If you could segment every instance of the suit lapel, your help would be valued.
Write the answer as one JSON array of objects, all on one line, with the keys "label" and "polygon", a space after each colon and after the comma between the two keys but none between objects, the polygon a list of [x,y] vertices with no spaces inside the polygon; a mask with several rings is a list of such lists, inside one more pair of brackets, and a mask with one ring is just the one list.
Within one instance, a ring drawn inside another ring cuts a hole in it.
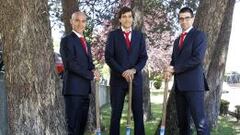
[{"label": "suit lapel", "polygon": [[174,46],[176,49],[175,48],[176,52],[176,56],[178,56],[181,50],[178,46],[179,46],[179,42],[180,38],[179,36],[176,40],[175,44],[174,45]]},{"label": "suit lapel", "polygon": [[84,53],[88,58],[90,54],[90,46],[87,42],[86,40],[87,49],[87,53],[85,53],[85,49],[84,51],[83,46],[82,48],[84,52]]},{"label": "suit lapel", "polygon": [[[81,52],[87,56],[88,57],[90,49],[89,48],[88,42],[87,45],[88,53],[85,53],[85,51],[79,37],[73,32],[72,33],[73,38],[74,40],[74,44],[78,47],[76,48],[80,48],[81,49],[80,53]],[[77,50],[77,52],[78,52],[78,51]]]},{"label": "suit lapel", "polygon": [[120,29],[118,29],[118,33],[120,40],[119,40],[121,47],[122,45],[124,49],[128,52],[127,44],[126,43],[124,34],[122,30]]},{"label": "suit lapel", "polygon": [[130,52],[135,50],[136,44],[136,31],[134,30],[132,30],[131,36],[131,40],[130,51],[129,49]]},{"label": "suit lapel", "polygon": [[193,33],[194,29],[193,27],[188,33],[185,38],[183,44],[183,45],[181,49],[178,47],[180,36],[178,39],[177,46],[178,50],[177,48],[178,51],[177,56],[181,54],[184,49],[184,48],[188,47],[189,40],[193,39],[192,38]]}]

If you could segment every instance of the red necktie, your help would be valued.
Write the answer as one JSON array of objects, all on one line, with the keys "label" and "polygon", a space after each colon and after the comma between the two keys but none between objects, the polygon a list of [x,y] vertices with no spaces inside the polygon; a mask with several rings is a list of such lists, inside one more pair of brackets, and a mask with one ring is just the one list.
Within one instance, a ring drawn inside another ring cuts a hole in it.
[{"label": "red necktie", "polygon": [[88,51],[88,50],[86,41],[84,37],[80,37],[80,41],[84,50],[87,55]]},{"label": "red necktie", "polygon": [[184,32],[180,35],[179,48],[180,50],[183,46],[184,39],[187,34],[188,33]]},{"label": "red necktie", "polygon": [[127,45],[128,50],[129,49],[131,45],[131,42],[129,38],[129,33],[130,35],[131,31],[127,32],[124,32],[125,37],[125,41]]}]

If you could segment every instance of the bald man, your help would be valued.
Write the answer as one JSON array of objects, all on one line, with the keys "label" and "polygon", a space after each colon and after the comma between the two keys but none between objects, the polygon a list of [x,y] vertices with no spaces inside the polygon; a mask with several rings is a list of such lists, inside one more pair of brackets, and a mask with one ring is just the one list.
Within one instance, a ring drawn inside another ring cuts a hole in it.
[{"label": "bald man", "polygon": [[63,88],[63,92],[65,103],[66,119],[68,130],[68,135],[83,135],[87,120],[88,115],[89,101],[89,94],[91,91],[91,82],[94,78],[94,73],[97,80],[99,77],[98,73],[93,69],[95,68],[92,59],[91,49],[89,45],[86,41],[84,37],[83,32],[86,27],[86,15],[82,12],[79,11],[72,14],[70,21],[72,28],[72,32],[68,35],[62,38],[60,45],[60,51],[64,65]]}]

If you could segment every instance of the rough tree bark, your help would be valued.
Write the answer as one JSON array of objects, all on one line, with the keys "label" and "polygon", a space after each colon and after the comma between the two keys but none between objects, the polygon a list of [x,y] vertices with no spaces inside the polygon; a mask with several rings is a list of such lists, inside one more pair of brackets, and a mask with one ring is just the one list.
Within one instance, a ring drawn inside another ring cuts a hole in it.
[{"label": "rough tree bark", "polygon": [[79,0],[61,0],[62,4],[63,13],[62,18],[62,19],[64,23],[65,30],[65,34],[67,34],[71,32],[72,30],[70,23],[70,20],[72,13],[79,10],[78,1]]},{"label": "rough tree bark", "polygon": [[0,18],[1,22],[1,31],[4,48],[5,76],[5,83],[7,91],[8,105],[9,135],[44,135],[42,134],[51,135],[57,134],[62,135],[66,134],[64,116],[64,110],[61,97],[61,92],[59,88],[59,81],[54,70],[54,66],[53,47],[51,37],[51,33],[48,10],[48,0],[38,0],[32,1],[24,0],[20,1],[16,0],[9,0],[5,1],[1,0],[1,14]]},{"label": "rough tree bark", "polygon": [[[144,116],[144,120],[148,121],[149,120],[152,118],[151,107],[150,95],[149,80],[149,72],[147,68],[147,66],[146,65],[143,71],[143,104]],[[144,6],[144,2],[141,0],[134,0],[131,5],[135,14],[134,19],[134,28],[140,31],[142,31],[144,32],[143,22],[143,18],[144,10],[143,12]]]},{"label": "rough tree bark", "polygon": [[[205,103],[206,101],[206,113],[209,119],[210,128],[212,128],[216,125],[219,108],[222,86],[227,54],[230,35],[231,29],[232,16],[235,0],[201,0],[196,16],[194,25],[205,32],[206,32],[208,39],[208,46],[205,58],[205,70],[209,85],[211,90],[206,93]],[[173,97],[175,92],[171,92],[168,103],[167,116],[166,130],[166,134],[176,135],[178,133],[176,117],[175,102]]]},{"label": "rough tree bark", "polygon": [[[88,117],[87,127],[87,131],[91,133],[94,133],[96,129],[96,110],[95,97],[96,91],[95,93],[96,87],[95,89],[96,84],[95,86],[95,81],[92,81],[91,87],[92,85],[92,91],[90,95],[90,103]],[[101,123],[100,125],[102,125]]]},{"label": "rough tree bark", "polygon": [[205,97],[205,102],[206,112],[209,120],[210,128],[214,127],[217,123],[217,119],[219,112],[221,95],[222,91],[222,86],[224,79],[224,75],[228,50],[230,35],[231,34],[232,18],[235,0],[213,0],[207,1],[209,0],[204,0],[200,2],[199,11],[196,18],[195,25],[196,26],[207,33],[208,41],[208,46],[207,53],[205,59],[205,69],[208,82],[210,90]]}]

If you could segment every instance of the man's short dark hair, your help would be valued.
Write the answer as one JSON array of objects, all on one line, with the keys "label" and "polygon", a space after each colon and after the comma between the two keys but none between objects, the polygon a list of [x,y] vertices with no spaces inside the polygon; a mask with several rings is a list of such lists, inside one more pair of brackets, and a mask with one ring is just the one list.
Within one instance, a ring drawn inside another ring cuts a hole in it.
[{"label": "man's short dark hair", "polygon": [[120,19],[122,15],[128,12],[131,12],[133,17],[134,17],[134,13],[131,8],[125,6],[123,7],[122,7],[118,13],[118,19]]},{"label": "man's short dark hair", "polygon": [[184,7],[180,9],[179,14],[182,13],[186,13],[187,12],[191,14],[191,18],[192,17],[194,16],[193,11],[191,8],[187,7]]}]

